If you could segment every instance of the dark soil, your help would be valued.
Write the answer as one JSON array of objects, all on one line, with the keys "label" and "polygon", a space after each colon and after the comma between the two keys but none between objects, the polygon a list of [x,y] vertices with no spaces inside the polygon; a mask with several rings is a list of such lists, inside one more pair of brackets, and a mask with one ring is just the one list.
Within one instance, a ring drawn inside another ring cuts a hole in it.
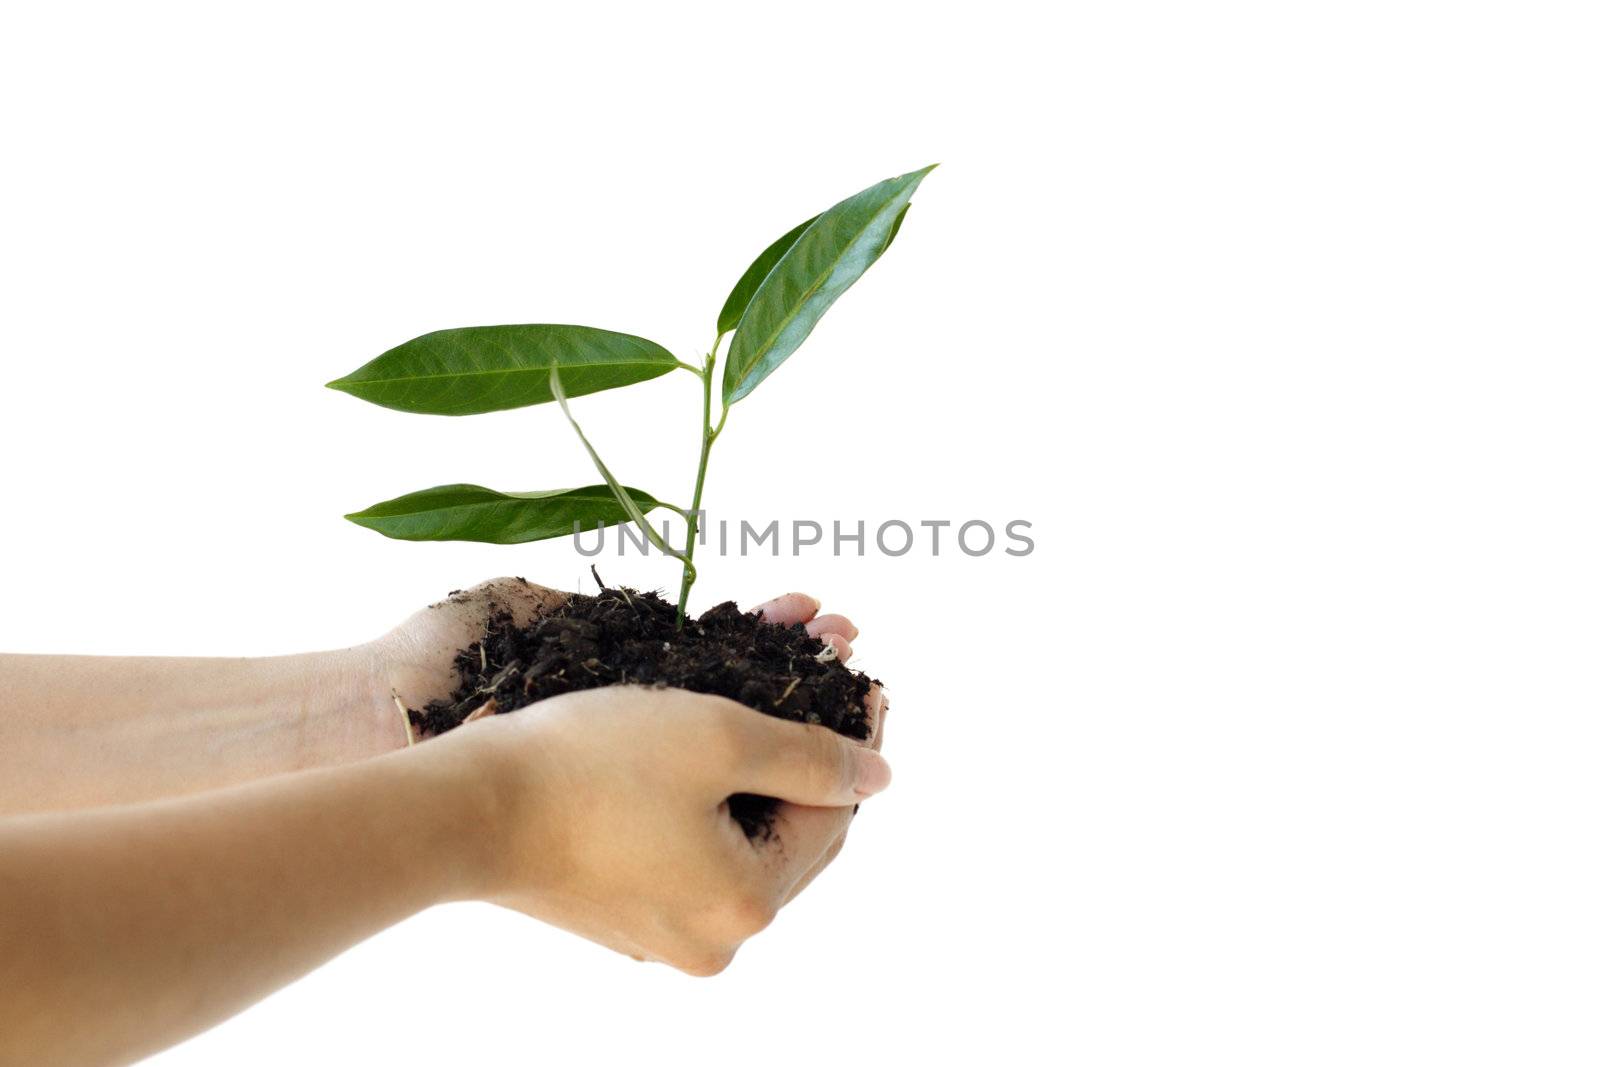
[{"label": "dark soil", "polygon": [[[758,614],[741,612],[733,602],[719,604],[677,630],[675,608],[657,593],[605,587],[598,596],[573,595],[566,604],[520,629],[506,609],[493,607],[484,638],[459,651],[455,661],[460,683],[449,698],[408,713],[420,737],[438,735],[472,718],[512,711],[557,694],[618,684],[674,687],[731,698],[763,713],[791,721],[820,724],[856,740],[866,740],[872,727],[864,702],[873,680],[831,658],[831,649],[798,624],[786,627],[767,623]],[[730,812],[751,840],[771,838],[776,799],[738,793],[729,799]]]}]

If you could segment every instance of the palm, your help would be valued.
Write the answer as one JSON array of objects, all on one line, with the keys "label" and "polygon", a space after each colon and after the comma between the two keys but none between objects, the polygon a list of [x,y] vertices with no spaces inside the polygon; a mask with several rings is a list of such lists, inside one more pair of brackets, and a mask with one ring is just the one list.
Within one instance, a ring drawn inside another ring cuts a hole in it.
[{"label": "palm", "polygon": [[[479,584],[416,613],[377,642],[393,698],[404,707],[419,708],[433,700],[446,699],[457,686],[455,659],[459,651],[480,639],[492,612],[509,609],[519,626],[561,605],[570,594],[513,578],[501,578]],[[814,808],[785,803],[777,809],[778,830],[785,847],[768,851],[768,862],[787,866],[794,883],[787,896],[796,895],[829,863],[842,846],[853,813],[847,808]],[[842,662],[850,658],[857,629],[848,618],[836,614],[818,615],[819,605],[811,597],[790,593],[758,606],[767,621],[782,625],[804,624],[809,633],[835,647]],[[874,725],[870,746],[881,747],[887,701],[875,686],[867,698]]]},{"label": "palm", "polygon": [[453,594],[445,600],[417,612],[378,641],[393,696],[407,707],[418,708],[433,700],[446,698],[457,684],[454,662],[458,652],[481,638],[492,613],[508,609],[519,625],[526,625],[542,613],[555,609],[567,599],[568,594],[514,578],[499,578]]}]

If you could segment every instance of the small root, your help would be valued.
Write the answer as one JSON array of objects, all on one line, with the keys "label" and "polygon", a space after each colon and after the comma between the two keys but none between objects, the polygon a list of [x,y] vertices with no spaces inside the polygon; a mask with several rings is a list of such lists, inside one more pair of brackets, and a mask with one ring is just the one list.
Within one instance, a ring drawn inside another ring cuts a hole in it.
[{"label": "small root", "polygon": [[400,714],[405,732],[407,747],[413,747],[416,743],[416,738],[412,725],[409,711],[396,693],[391,691],[392,700]]},{"label": "small root", "polygon": [[520,660],[512,660],[487,682],[479,687],[474,695],[486,693],[492,694],[514,674],[521,667]]},{"label": "small root", "polygon": [[783,694],[774,702],[774,708],[780,707],[784,703],[797,687],[801,680],[799,676],[795,676],[789,683]]},{"label": "small root", "polygon": [[495,714],[497,710],[497,701],[492,697],[462,719],[462,726],[484,717]]}]

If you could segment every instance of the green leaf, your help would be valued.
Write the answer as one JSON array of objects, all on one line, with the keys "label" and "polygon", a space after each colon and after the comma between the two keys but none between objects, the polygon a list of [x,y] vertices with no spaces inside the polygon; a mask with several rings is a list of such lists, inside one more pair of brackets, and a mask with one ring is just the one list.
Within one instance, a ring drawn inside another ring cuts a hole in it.
[{"label": "green leaf", "polygon": [[741,318],[729,351],[723,385],[723,401],[726,406],[744,398],[798,348],[833,302],[879,258],[893,240],[914,191],[933,166],[876,184],[827,210],[800,233],[758,286]]},{"label": "green leaf", "polygon": [[[521,493],[504,493],[472,484],[453,484],[429,488],[380,503],[346,516],[350,521],[396,539],[415,541],[472,541],[505,544],[526,543],[594,529],[602,524],[619,525],[630,519],[607,485],[594,485],[581,488]],[[649,511],[665,505],[635,488],[625,490],[638,509]]]},{"label": "green leaf", "polygon": [[891,246],[898,234],[911,205],[908,201],[897,216],[879,252],[880,257]]},{"label": "green leaf", "polygon": [[719,335],[730,333],[736,328],[756,290],[774,266],[808,227],[819,217],[813,216],[779,238],[764,250],[742,275],[730,293],[718,317],[717,330]]},{"label": "green leaf", "polygon": [[549,389],[549,369],[560,361],[569,395],[582,395],[648,380],[668,373],[679,365],[675,357],[659,344],[634,336],[588,327],[566,325],[532,324],[449,329],[426,334],[388,351],[329,386],[382,406],[409,412],[448,415],[469,415],[549,402],[554,398]]}]

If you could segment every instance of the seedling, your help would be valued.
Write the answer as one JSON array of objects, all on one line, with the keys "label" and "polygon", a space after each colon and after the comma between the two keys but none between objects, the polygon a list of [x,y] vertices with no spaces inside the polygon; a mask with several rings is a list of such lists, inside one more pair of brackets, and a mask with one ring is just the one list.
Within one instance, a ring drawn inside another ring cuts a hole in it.
[{"label": "seedling", "polygon": [[[651,544],[683,565],[676,617],[680,627],[697,573],[693,560],[710,453],[735,403],[747,396],[800,346],[826,311],[889,247],[900,229],[914,192],[932,166],[871,186],[795,227],[767,247],[740,277],[718,315],[715,342],[698,364],[682,361],[664,347],[644,338],[589,327],[545,324],[469,327],[431,332],[388,351],[328,386],[385,407],[422,414],[464,416],[557,401],[604,482],[574,489],[506,493],[471,484],[449,484],[411,493],[345,516],[353,522],[397,539],[524,543],[632,521]],[[685,509],[619,482],[572,416],[569,398],[646,381],[681,369],[699,377],[702,385],[701,444],[691,503]],[[662,507],[684,516],[688,532],[682,548],[672,546],[646,515]],[[718,351],[731,334],[720,383],[720,415],[712,422]]]}]

